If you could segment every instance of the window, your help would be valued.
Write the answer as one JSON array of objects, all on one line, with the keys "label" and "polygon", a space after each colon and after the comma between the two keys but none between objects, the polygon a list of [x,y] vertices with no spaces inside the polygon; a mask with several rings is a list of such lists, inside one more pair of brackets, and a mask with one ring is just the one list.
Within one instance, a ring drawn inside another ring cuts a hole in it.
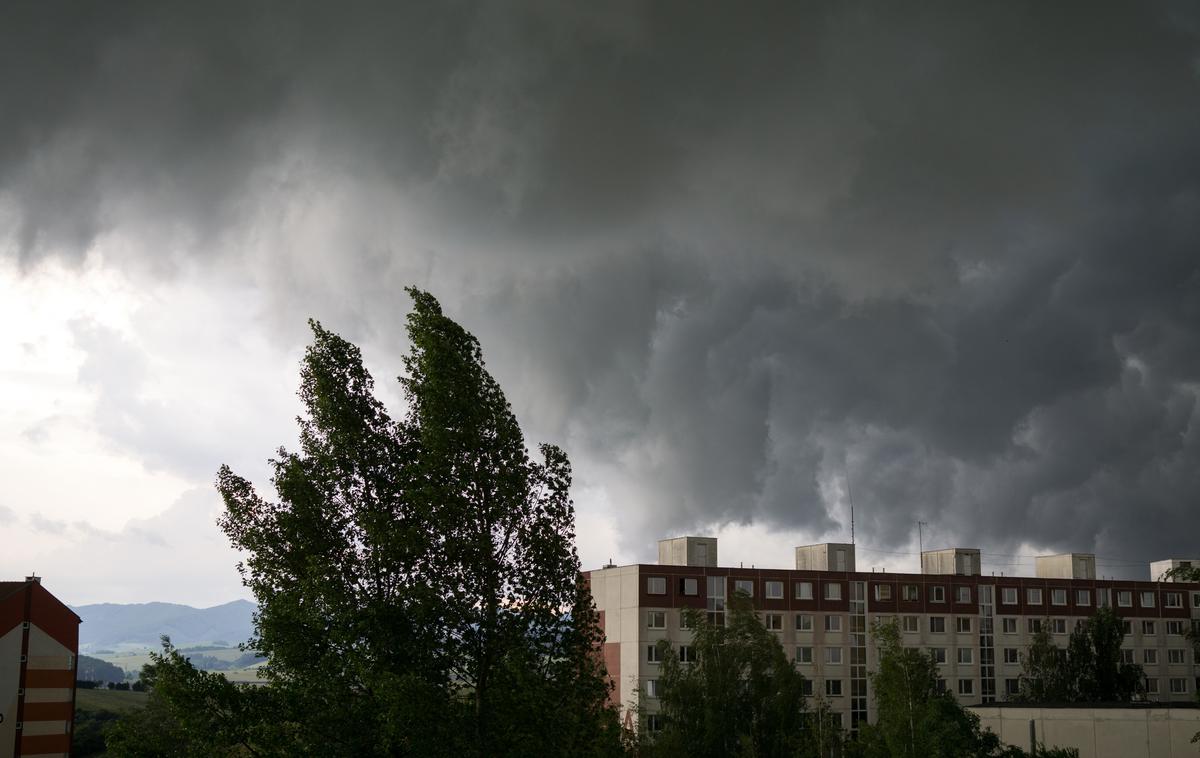
[{"label": "window", "polygon": [[1100,607],[1111,607],[1111,590],[1107,588],[1099,588],[1096,590],[1097,594],[1097,605]]},{"label": "window", "polygon": [[1039,588],[1027,588],[1027,604],[1034,605],[1042,605],[1042,590]]},{"label": "window", "polygon": [[888,584],[877,584],[875,587],[875,599],[878,601],[890,601],[893,599],[892,592],[892,586]]},{"label": "window", "polygon": [[1008,605],[1016,605],[1018,601],[1018,590],[1014,587],[1004,587],[1002,590],[1002,603]]},{"label": "window", "polygon": [[1125,664],[1134,664],[1134,651],[1131,649],[1123,649],[1120,651],[1121,655],[1121,662]]},{"label": "window", "polygon": [[683,595],[694,596],[698,595],[698,580],[695,578],[682,578],[680,583],[681,587],[680,588]]},{"label": "window", "polygon": [[1042,622],[1040,619],[1032,618],[1027,620],[1028,626],[1028,632],[1032,634],[1040,632],[1042,627]]},{"label": "window", "polygon": [[956,631],[959,633],[970,633],[972,630],[972,619],[969,617],[960,617],[962,616],[956,618]]},{"label": "window", "polygon": [[930,648],[929,652],[935,664],[946,664],[946,648]]},{"label": "window", "polygon": [[841,600],[841,584],[837,582],[828,582],[824,584],[824,598],[827,600]]},{"label": "window", "polygon": [[797,614],[795,617],[795,627],[797,631],[809,632],[813,631],[813,616],[808,614]]},{"label": "window", "polygon": [[1003,659],[1005,664],[1015,664],[1019,663],[1019,652],[1017,648],[1004,648],[1003,653]]},{"label": "window", "polygon": [[801,683],[802,694],[806,696],[810,697],[814,694],[813,683],[812,679],[804,678]]},{"label": "window", "polygon": [[764,582],[764,594],[767,599],[783,599],[783,581],[769,580]]},{"label": "window", "polygon": [[958,682],[958,694],[965,696],[974,695],[973,679],[960,679]]},{"label": "window", "polygon": [[1171,694],[1187,694],[1187,678],[1171,678],[1169,681],[1169,690]]},{"label": "window", "polygon": [[1067,590],[1063,588],[1053,588],[1051,591],[1051,605],[1065,606],[1067,603]]},{"label": "window", "polygon": [[841,647],[827,647],[825,650],[825,663],[831,665],[841,665],[843,657],[842,654],[843,652]]},{"label": "window", "polygon": [[809,646],[801,646],[796,648],[796,662],[802,664],[811,664],[813,661],[813,648]]},{"label": "window", "polygon": [[1192,592],[1192,604],[1193,608],[1200,608],[1200,592]]},{"label": "window", "polygon": [[727,577],[721,576],[707,576],[706,581],[707,588],[706,608],[708,621],[718,627],[723,627],[725,619],[725,605],[727,585]]},{"label": "window", "polygon": [[1076,591],[1076,606],[1091,606],[1091,594],[1089,590],[1083,589]]},{"label": "window", "polygon": [[930,633],[945,633],[945,617],[939,616],[930,616],[929,621]]},{"label": "window", "polygon": [[783,615],[781,614],[770,613],[765,615],[764,621],[767,629],[771,631],[782,631],[783,626],[782,621]]},{"label": "window", "polygon": [[1120,607],[1132,607],[1132,592],[1128,590],[1117,590],[1117,605]]},{"label": "window", "polygon": [[1181,593],[1175,592],[1166,592],[1164,595],[1164,607],[1171,608],[1182,608],[1182,597]]},{"label": "window", "polygon": [[973,654],[973,648],[958,648],[957,653],[957,662],[961,665],[971,665],[974,663]]},{"label": "window", "polygon": [[651,629],[665,629],[666,611],[647,611],[647,627]]},{"label": "window", "polygon": [[919,617],[915,616],[904,616],[902,621],[903,625],[903,631],[909,633],[914,633],[919,632]]},{"label": "window", "polygon": [[663,727],[663,717],[659,714],[648,714],[646,717],[646,727],[648,732],[655,733],[662,731]]},{"label": "window", "polygon": [[902,600],[907,601],[919,601],[919,589],[917,585],[913,584],[902,585]]},{"label": "window", "polygon": [[1067,623],[1066,619],[1057,618],[1052,620],[1052,625],[1053,633],[1061,635],[1067,634]]},{"label": "window", "polygon": [[666,577],[647,577],[647,593],[653,595],[666,595]]},{"label": "window", "polygon": [[1144,620],[1141,625],[1141,631],[1143,635],[1154,635],[1156,631],[1156,626],[1154,621]]},{"label": "window", "polygon": [[961,603],[971,603],[971,588],[967,586],[960,586],[955,588],[956,590],[956,602]]},{"label": "window", "polygon": [[1168,664],[1185,664],[1185,650],[1181,649],[1168,649]]},{"label": "window", "polygon": [[679,658],[680,662],[689,663],[694,663],[696,659],[696,656],[694,647],[689,645],[681,645],[679,649]]},{"label": "window", "polygon": [[1128,635],[1132,634],[1132,622],[1126,618],[1121,621],[1122,632],[1124,635]]},{"label": "window", "polygon": [[659,682],[655,679],[644,680],[644,692],[647,697],[656,699],[660,697],[659,692]]},{"label": "window", "polygon": [[794,598],[800,600],[813,600],[813,587],[812,582],[796,582],[794,585]]},{"label": "window", "polygon": [[945,603],[945,586],[935,585],[930,588],[930,598],[931,602],[940,603]]},{"label": "window", "polygon": [[1005,679],[1005,692],[1008,697],[1012,697],[1019,694],[1019,679]]},{"label": "window", "polygon": [[1155,593],[1152,591],[1144,591],[1140,593],[1140,603],[1142,608],[1151,608],[1155,607]]},{"label": "window", "polygon": [[825,684],[826,696],[831,697],[838,697],[842,696],[842,684],[841,680],[826,680]]},{"label": "window", "polygon": [[1008,634],[1017,634],[1017,618],[1002,618],[1002,632]]},{"label": "window", "polygon": [[842,620],[841,616],[835,615],[827,615],[825,618],[825,632],[840,632],[842,628]]},{"label": "window", "polygon": [[1158,664],[1157,649],[1143,649],[1143,664]]},{"label": "window", "polygon": [[647,663],[661,663],[662,659],[662,652],[657,644],[647,646]]},{"label": "window", "polygon": [[1150,678],[1145,680],[1146,686],[1146,695],[1157,695],[1159,692],[1159,681],[1155,678]]},{"label": "window", "polygon": [[754,597],[754,584],[752,580],[736,579],[734,583],[734,591],[743,593],[749,597]]},{"label": "window", "polygon": [[1183,621],[1174,620],[1176,621],[1169,621],[1165,622],[1166,632],[1169,635],[1179,636],[1184,634],[1185,629]]}]

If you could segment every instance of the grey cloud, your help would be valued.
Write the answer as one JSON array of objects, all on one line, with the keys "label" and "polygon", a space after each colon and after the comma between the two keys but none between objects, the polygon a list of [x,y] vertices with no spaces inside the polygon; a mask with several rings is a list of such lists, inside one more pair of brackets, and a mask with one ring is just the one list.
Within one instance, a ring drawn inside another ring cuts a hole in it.
[{"label": "grey cloud", "polygon": [[[50,254],[79,257],[108,232],[142,239],[125,264],[170,270],[171,249],[244,268],[271,299],[270,325],[290,339],[309,314],[380,350],[395,365],[407,282],[429,287],[481,337],[490,362],[534,437],[566,440],[581,481],[605,484],[621,512],[626,544],[644,553],[649,536],[715,522],[758,522],[819,532],[836,529],[840,514],[821,484],[849,474],[862,523],[880,547],[906,544],[919,517],[960,541],[1006,551],[1025,541],[1143,559],[1187,550],[1200,522],[1196,394],[1200,373],[1200,107],[1195,10],[1177,5],[776,5],[739,13],[719,4],[577,7],[556,3],[492,6],[445,4],[336,11],[330,7],[125,5],[66,21],[49,8],[21,8],[0,34],[0,97],[30,105],[0,127],[0,203],[18,218],[15,250],[27,266]],[[135,350],[90,326],[77,333],[90,358],[80,376],[102,390],[101,426],[156,465],[208,474],[217,457],[165,425],[132,389],[145,369]]]},{"label": "grey cloud", "polygon": [[69,525],[65,522],[48,518],[39,513],[34,513],[29,516],[28,521],[31,528],[38,532],[55,535],[64,535]]}]

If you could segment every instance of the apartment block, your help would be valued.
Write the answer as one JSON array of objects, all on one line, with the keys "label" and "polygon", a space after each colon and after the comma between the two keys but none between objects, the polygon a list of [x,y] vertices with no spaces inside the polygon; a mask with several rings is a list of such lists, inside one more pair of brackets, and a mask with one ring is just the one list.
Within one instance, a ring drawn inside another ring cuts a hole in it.
[{"label": "apartment block", "polygon": [[715,537],[684,537],[660,542],[660,563],[609,567],[589,572],[590,585],[605,634],[604,657],[615,686],[613,697],[623,709],[640,701],[649,729],[657,728],[658,641],[668,640],[682,661],[691,660],[691,631],[681,624],[683,608],[693,608],[722,624],[728,601],[738,590],[749,595],[757,611],[808,680],[809,693],[825,697],[851,730],[875,717],[868,673],[878,665],[870,628],[874,620],[897,620],[906,646],[929,650],[938,662],[941,683],[964,705],[1006,702],[1016,693],[1021,656],[1043,624],[1063,647],[1073,628],[1100,607],[1111,607],[1126,627],[1124,657],[1146,669],[1150,701],[1191,702],[1200,684],[1200,669],[1184,633],[1193,625],[1200,625],[1200,584],[1096,579],[1094,555],[1077,553],[1038,558],[1035,577],[983,576],[978,549],[960,548],[927,551],[921,555],[922,574],[904,574],[856,571],[853,545],[834,543],[795,548],[796,569],[718,567]]},{"label": "apartment block", "polygon": [[0,758],[65,758],[69,755],[73,727],[79,617],[44,588],[37,577],[28,577],[23,581],[0,582]]}]

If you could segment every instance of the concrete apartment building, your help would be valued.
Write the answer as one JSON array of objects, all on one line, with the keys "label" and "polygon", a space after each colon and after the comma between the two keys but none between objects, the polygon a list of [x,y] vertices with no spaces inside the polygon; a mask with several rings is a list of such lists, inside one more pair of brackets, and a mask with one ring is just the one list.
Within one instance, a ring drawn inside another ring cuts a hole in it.
[{"label": "concrete apartment building", "polygon": [[[1191,701],[1200,683],[1200,671],[1184,632],[1200,618],[1200,584],[1097,579],[1094,555],[1077,553],[1037,558],[1035,577],[981,576],[980,550],[956,548],[923,552],[921,558],[922,574],[905,574],[856,571],[854,545],[832,543],[795,548],[795,569],[720,567],[715,537],[682,537],[659,542],[659,563],[607,567],[589,572],[590,584],[605,634],[604,657],[622,709],[640,700],[648,728],[657,729],[657,642],[668,640],[682,660],[689,660],[691,631],[681,626],[681,610],[692,607],[722,621],[728,600],[737,590],[749,594],[755,607],[808,680],[812,694],[825,697],[849,729],[876,717],[867,674],[878,664],[869,628],[876,619],[897,619],[906,645],[933,651],[944,683],[963,705],[1003,702],[1016,692],[1021,657],[1039,626],[1047,623],[1055,640],[1064,646],[1077,620],[1090,616],[1098,606],[1110,606],[1125,623],[1125,657],[1146,669],[1150,701]],[[1154,578],[1181,561],[1152,563]]]},{"label": "concrete apartment building", "polygon": [[44,588],[37,577],[28,577],[23,581],[0,582],[0,758],[65,758],[69,755],[73,725],[78,643],[79,617]]}]

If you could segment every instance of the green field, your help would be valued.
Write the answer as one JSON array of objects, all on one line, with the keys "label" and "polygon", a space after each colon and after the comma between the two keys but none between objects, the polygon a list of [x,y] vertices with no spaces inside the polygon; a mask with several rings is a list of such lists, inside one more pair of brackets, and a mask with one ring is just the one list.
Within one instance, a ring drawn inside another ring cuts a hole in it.
[{"label": "green field", "polygon": [[140,709],[145,707],[148,695],[144,692],[122,691],[102,689],[76,689],[76,710],[97,711],[106,711],[121,714]]},{"label": "green field", "polygon": [[[145,664],[150,662],[150,653],[159,651],[156,649],[147,648],[142,650],[132,650],[96,653],[89,655],[120,667],[127,672],[136,676]],[[184,649],[180,651],[186,656],[208,656],[223,661],[234,661],[245,654],[236,647],[220,648],[206,648],[194,651]],[[257,666],[220,671],[231,681],[240,682],[258,682],[263,680],[256,672]]]}]

